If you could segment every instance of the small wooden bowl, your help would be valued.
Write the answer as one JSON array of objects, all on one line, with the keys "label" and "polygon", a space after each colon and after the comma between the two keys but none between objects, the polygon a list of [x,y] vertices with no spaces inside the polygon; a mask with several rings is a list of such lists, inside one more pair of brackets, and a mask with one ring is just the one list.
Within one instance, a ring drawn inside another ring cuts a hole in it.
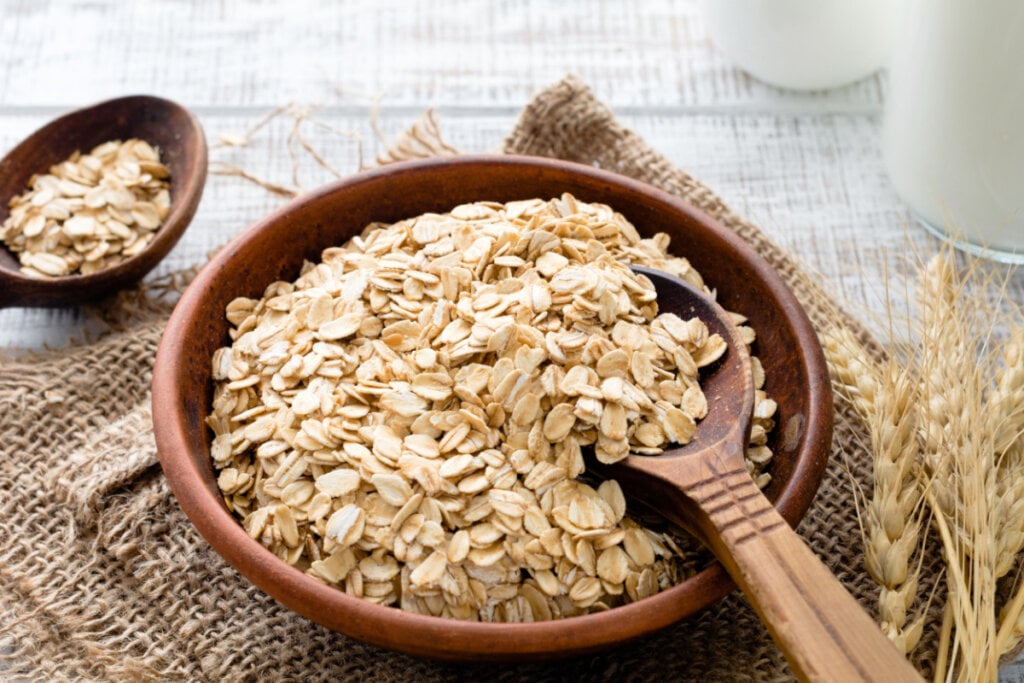
[{"label": "small wooden bowl", "polygon": [[229,342],[225,306],[237,296],[259,297],[271,281],[295,279],[304,260],[318,261],[325,247],[340,245],[372,221],[391,222],[423,213],[446,211],[461,203],[483,200],[506,201],[536,197],[549,198],[568,191],[581,200],[607,203],[631,220],[642,234],[669,233],[674,253],[686,256],[716,290],[723,307],[747,314],[758,335],[754,349],[764,365],[768,392],[779,402],[778,425],[768,442],[776,453],[767,494],[787,521],[794,526],[808,508],[823,475],[831,443],[832,409],[829,377],[817,338],[803,310],[775,271],[734,233],[684,202],[650,186],[584,165],[531,157],[483,156],[404,163],[362,173],[304,196],[257,223],[221,250],[196,278],[177,305],[159,347],[153,380],[153,410],[157,445],[162,467],[183,510],[214,549],[253,583],[291,609],[319,623],[360,640],[409,653],[451,660],[497,660],[555,658],[594,651],[657,631],[714,603],[735,587],[717,562],[679,585],[647,599],[603,612],[564,620],[524,624],[473,623],[412,614],[366,602],[320,583],[287,565],[250,537],[224,507],[211,465],[210,436],[203,422],[212,402],[211,360],[213,351]]},{"label": "small wooden bowl", "polygon": [[80,304],[133,285],[153,269],[181,237],[194,215],[204,188],[207,170],[207,148],[202,128],[194,115],[175,102],[152,96],[130,96],[107,101],[66,114],[33,133],[0,160],[0,223],[9,216],[9,200],[26,191],[31,175],[48,172],[49,167],[66,159],[78,149],[84,153],[107,140],[139,138],[160,149],[161,160],[170,170],[171,208],[165,220],[144,250],[116,265],[95,273],[44,279],[33,278],[20,273],[17,257],[0,243],[0,307],[25,306],[55,307]]}]

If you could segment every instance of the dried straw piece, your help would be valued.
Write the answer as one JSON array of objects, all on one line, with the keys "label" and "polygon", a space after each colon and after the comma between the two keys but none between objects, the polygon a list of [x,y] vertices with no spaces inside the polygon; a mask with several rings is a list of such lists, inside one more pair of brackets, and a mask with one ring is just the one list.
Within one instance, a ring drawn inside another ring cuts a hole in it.
[{"label": "dried straw piece", "polygon": [[287,117],[291,119],[292,125],[286,138],[286,147],[291,163],[292,186],[288,186],[264,179],[238,166],[222,161],[211,162],[211,172],[216,175],[242,178],[278,196],[293,198],[301,194],[305,189],[299,179],[300,150],[304,151],[317,165],[335,178],[340,178],[344,175],[311,143],[302,130],[305,124],[343,138],[355,139],[357,146],[359,168],[363,169],[363,139],[357,130],[342,130],[316,118],[314,114],[321,106],[306,103],[290,102],[272,110],[243,134],[218,133],[219,142],[213,148],[227,147],[232,148],[248,146],[256,134],[278,118]]},{"label": "dried straw piece", "polygon": [[377,164],[383,165],[411,159],[423,159],[450,156],[457,154],[457,150],[446,142],[441,134],[436,115],[433,109],[428,109],[410,128],[398,136],[377,158]]},{"label": "dried straw piece", "polygon": [[287,198],[293,198],[298,196],[302,191],[298,188],[285,186],[260,178],[237,166],[223,162],[212,162],[210,172],[215,175],[241,178],[259,186],[271,193]]}]

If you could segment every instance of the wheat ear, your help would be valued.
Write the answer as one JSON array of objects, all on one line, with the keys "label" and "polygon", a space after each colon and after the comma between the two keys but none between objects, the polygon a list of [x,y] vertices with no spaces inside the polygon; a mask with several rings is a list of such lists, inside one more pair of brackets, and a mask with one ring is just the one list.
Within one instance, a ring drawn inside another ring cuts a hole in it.
[{"label": "wheat ear", "polygon": [[[989,402],[991,428],[996,452],[999,457],[998,502],[999,522],[996,573],[1000,577],[1008,573],[1013,566],[1017,555],[1024,546],[1024,326],[1016,326],[1003,348],[1001,368],[997,375],[996,384]],[[1024,582],[1015,587],[1015,593],[1001,611],[997,643],[997,649],[1001,655],[1014,650],[1024,636]]]},{"label": "wheat ear", "polygon": [[919,274],[918,301],[921,313],[921,337],[922,397],[918,403],[920,431],[924,445],[924,460],[931,475],[926,494],[942,541],[947,567],[948,597],[946,607],[952,621],[954,635],[947,672],[936,672],[963,681],[995,681],[998,673],[996,633],[996,471],[992,437],[983,405],[990,378],[985,348],[975,348],[975,341],[987,342],[975,332],[981,326],[980,310],[960,307],[957,302],[963,300],[964,282],[958,277],[948,250],[934,257]]},{"label": "wheat ear", "polygon": [[916,435],[914,404],[918,387],[918,381],[907,368],[892,360],[880,369],[856,338],[846,328],[836,328],[825,335],[824,345],[839,395],[850,401],[865,420],[871,436],[873,459],[873,484],[871,496],[862,513],[866,565],[869,573],[880,586],[878,605],[883,633],[905,654],[913,650],[923,633],[924,610],[908,623],[908,613],[915,602],[920,564],[911,561],[920,543],[921,517],[921,496],[916,483],[915,472],[919,451]]},{"label": "wheat ear", "polygon": [[1024,546],[1024,448],[1021,443],[1024,430],[1024,327],[1016,327],[1002,349],[1002,363],[996,375],[996,382],[986,406],[998,468],[996,505],[997,511],[997,546],[996,577],[1003,577],[1013,566],[1016,556]]}]

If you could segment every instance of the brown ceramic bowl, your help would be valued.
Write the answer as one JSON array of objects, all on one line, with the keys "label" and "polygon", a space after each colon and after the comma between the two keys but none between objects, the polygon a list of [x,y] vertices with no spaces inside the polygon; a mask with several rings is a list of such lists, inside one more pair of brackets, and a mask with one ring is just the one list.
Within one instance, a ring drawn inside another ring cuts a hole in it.
[{"label": "brown ceramic bowl", "polygon": [[171,209],[151,242],[139,253],[114,266],[92,274],[39,279],[21,274],[16,256],[0,242],[0,306],[67,306],[83,303],[131,286],[144,277],[174,246],[194,216],[204,188],[207,170],[207,149],[202,128],[194,115],[178,104],[158,97],[137,95],[110,100],[65,114],[33,133],[0,160],[0,222],[7,219],[9,200],[26,190],[31,177],[66,159],[77,150],[85,152],[108,140],[139,138],[160,149],[161,159],[170,171]]},{"label": "brown ceramic bowl", "polygon": [[830,384],[819,344],[805,313],[774,270],[733,233],[689,205],[657,189],[617,175],[577,164],[531,157],[481,156],[405,163],[366,172],[323,188],[292,202],[244,232],[215,256],[184,294],[169,323],[159,348],[153,380],[153,413],[161,465],[183,510],[216,550],[253,583],[291,609],[323,625],[364,641],[413,654],[456,660],[535,659],[577,655],[614,645],[661,629],[712,604],[735,588],[717,562],[676,587],[644,600],[601,613],[557,621],[526,624],[470,623],[412,614],[362,601],[321,583],[286,565],[246,534],[222,503],[211,465],[208,432],[203,423],[212,403],[211,358],[214,350],[228,342],[225,306],[237,296],[258,297],[274,279],[294,280],[304,259],[318,261],[323,248],[343,243],[372,221],[390,222],[428,212],[444,212],[461,203],[482,200],[506,201],[571,193],[582,200],[607,203],[629,218],[643,235],[661,231],[670,234],[674,253],[687,256],[717,293],[724,307],[747,314],[758,334],[755,351],[764,364],[769,392],[779,403],[779,425],[770,438],[775,455],[768,495],[788,522],[795,525],[807,509],[822,478],[830,446],[832,423]]}]

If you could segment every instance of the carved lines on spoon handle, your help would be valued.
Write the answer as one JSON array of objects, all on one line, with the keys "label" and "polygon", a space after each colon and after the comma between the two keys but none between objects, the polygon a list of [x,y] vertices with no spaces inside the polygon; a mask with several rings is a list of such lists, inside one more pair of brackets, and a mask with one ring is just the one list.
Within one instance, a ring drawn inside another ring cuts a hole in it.
[{"label": "carved lines on spoon handle", "polygon": [[688,494],[705,512],[712,519],[724,539],[738,545],[752,540],[756,535],[770,532],[784,525],[784,521],[774,511],[770,503],[757,488],[745,469],[732,467],[724,471],[719,471],[714,460],[704,461],[709,473],[689,487]]}]

